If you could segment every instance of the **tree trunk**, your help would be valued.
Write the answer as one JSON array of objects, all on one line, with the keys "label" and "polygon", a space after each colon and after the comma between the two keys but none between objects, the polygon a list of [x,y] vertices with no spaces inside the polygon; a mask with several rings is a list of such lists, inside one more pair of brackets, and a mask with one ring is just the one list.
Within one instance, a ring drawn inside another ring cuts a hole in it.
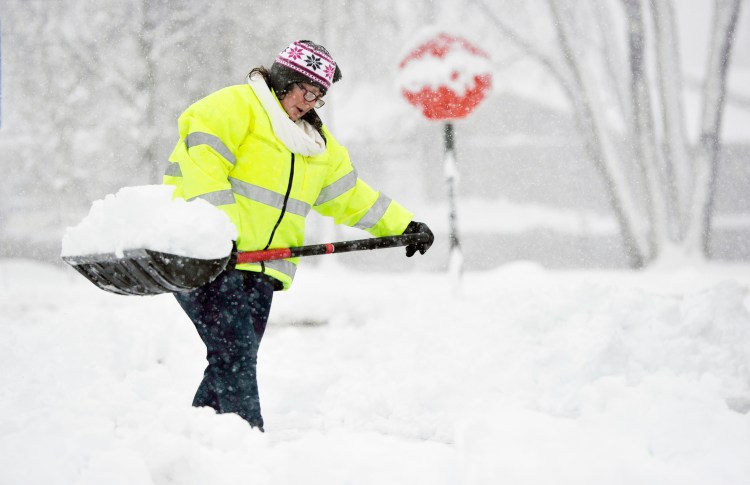
[{"label": "tree trunk", "polygon": [[157,75],[157,67],[154,59],[155,41],[157,25],[157,7],[149,0],[141,0],[141,19],[140,28],[137,34],[140,57],[144,63],[142,77],[137,80],[135,94],[139,99],[137,105],[141,114],[140,118],[141,124],[140,128],[141,136],[139,142],[142,147],[139,151],[140,159],[134,162],[134,167],[145,168],[149,183],[159,183],[162,174],[160,168],[164,165],[159,161],[155,160],[156,149],[155,144],[157,140],[156,132],[155,105],[156,96],[155,89],[155,79]]},{"label": "tree trunk", "polygon": [[629,29],[629,52],[632,128],[633,138],[631,142],[634,161],[641,169],[645,182],[647,211],[650,225],[649,238],[649,258],[652,259],[658,256],[659,250],[668,239],[668,228],[667,204],[664,188],[669,186],[670,175],[659,159],[657,152],[651,99],[645,63],[646,39],[642,11],[641,0],[623,0]]},{"label": "tree trunk", "polygon": [[703,105],[701,131],[695,162],[696,169],[695,194],[691,214],[692,218],[687,243],[691,249],[700,250],[706,256],[710,256],[710,239],[716,187],[716,180],[720,156],[720,140],[723,109],[725,104],[727,73],[742,0],[716,0],[711,44],[703,93]]},{"label": "tree trunk", "polygon": [[684,240],[690,201],[692,194],[692,168],[685,125],[682,98],[682,76],[679,47],[674,10],[672,0],[650,0],[651,13],[654,26],[654,40],[657,74],[657,94],[661,107],[661,121],[663,140],[661,144],[664,163],[670,176],[668,192],[669,202],[670,234],[675,241],[680,242]]}]

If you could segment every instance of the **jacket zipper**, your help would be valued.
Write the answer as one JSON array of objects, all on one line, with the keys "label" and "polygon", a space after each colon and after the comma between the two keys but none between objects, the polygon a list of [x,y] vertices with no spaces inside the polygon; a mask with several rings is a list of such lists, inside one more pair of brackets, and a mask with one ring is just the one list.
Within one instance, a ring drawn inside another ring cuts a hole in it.
[{"label": "jacket zipper", "polygon": [[[294,175],[295,155],[294,153],[291,153],[291,159],[290,172],[287,190],[284,199],[280,215],[272,231],[267,244],[263,250],[269,249],[276,232],[285,214],[287,208],[287,204],[291,193],[293,182]],[[265,272],[265,264],[261,262],[263,272]]]}]

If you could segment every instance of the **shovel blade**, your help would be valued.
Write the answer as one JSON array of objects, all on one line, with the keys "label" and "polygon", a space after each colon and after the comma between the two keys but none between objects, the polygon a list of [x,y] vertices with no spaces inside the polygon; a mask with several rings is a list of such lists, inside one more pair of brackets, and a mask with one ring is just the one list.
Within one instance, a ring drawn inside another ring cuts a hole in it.
[{"label": "shovel blade", "polygon": [[126,250],[121,258],[113,254],[101,254],[81,256],[70,256],[61,258],[99,288],[112,293],[123,295],[154,295],[164,293],[190,291],[208,283],[218,276],[228,264],[230,257],[209,260],[177,255],[144,249]]}]

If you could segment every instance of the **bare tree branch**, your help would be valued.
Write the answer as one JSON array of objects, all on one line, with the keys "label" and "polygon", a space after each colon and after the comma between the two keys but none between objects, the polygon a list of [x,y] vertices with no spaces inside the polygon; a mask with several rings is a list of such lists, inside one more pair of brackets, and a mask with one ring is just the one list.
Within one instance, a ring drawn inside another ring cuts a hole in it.
[{"label": "bare tree branch", "polygon": [[573,85],[561,66],[557,65],[553,58],[547,55],[519,34],[496,15],[492,8],[490,8],[484,0],[470,0],[470,4],[473,4],[481,10],[492,22],[497,28],[499,32],[514,44],[521,50],[533,58],[548,71],[548,73],[554,77],[566,91],[574,90]]},{"label": "bare tree branch", "polygon": [[575,118],[581,134],[587,154],[604,181],[606,195],[620,227],[627,256],[632,266],[639,267],[645,263],[644,243],[639,241],[634,226],[636,219],[633,202],[624,188],[627,184],[624,176],[610,159],[613,151],[606,148],[603,138],[604,123],[598,119],[587,89],[576,54],[571,44],[558,8],[553,0],[547,0],[556,34],[563,64],[559,65],[548,55],[540,50],[500,19],[486,3],[480,0],[472,0],[473,4],[481,9],[482,13],[491,20],[501,34],[542,65],[558,82],[573,106]]},{"label": "bare tree branch", "polygon": [[577,61],[557,5],[554,0],[547,0],[557,30],[559,45],[572,75],[577,89],[569,93],[577,108],[578,119],[581,133],[584,139],[590,158],[600,173],[605,183],[605,187],[609,202],[618,221],[627,255],[634,267],[641,267],[645,262],[643,244],[639,243],[634,226],[635,216],[632,212],[633,205],[624,189],[624,178],[609,160],[605,151],[601,124],[597,122],[597,118],[584,81],[580,66]]}]

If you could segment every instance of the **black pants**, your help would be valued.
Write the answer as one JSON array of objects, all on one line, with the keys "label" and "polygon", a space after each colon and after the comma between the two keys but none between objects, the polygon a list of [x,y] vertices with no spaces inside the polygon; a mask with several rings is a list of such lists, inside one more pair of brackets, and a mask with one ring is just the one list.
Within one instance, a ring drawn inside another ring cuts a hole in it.
[{"label": "black pants", "polygon": [[274,292],[274,280],[267,275],[233,269],[224,272],[209,284],[190,292],[174,294],[177,300],[194,324],[207,349],[208,365],[194,399],[193,407],[209,406],[221,413],[237,413],[254,427],[263,428],[256,372],[259,344],[265,330]]}]

